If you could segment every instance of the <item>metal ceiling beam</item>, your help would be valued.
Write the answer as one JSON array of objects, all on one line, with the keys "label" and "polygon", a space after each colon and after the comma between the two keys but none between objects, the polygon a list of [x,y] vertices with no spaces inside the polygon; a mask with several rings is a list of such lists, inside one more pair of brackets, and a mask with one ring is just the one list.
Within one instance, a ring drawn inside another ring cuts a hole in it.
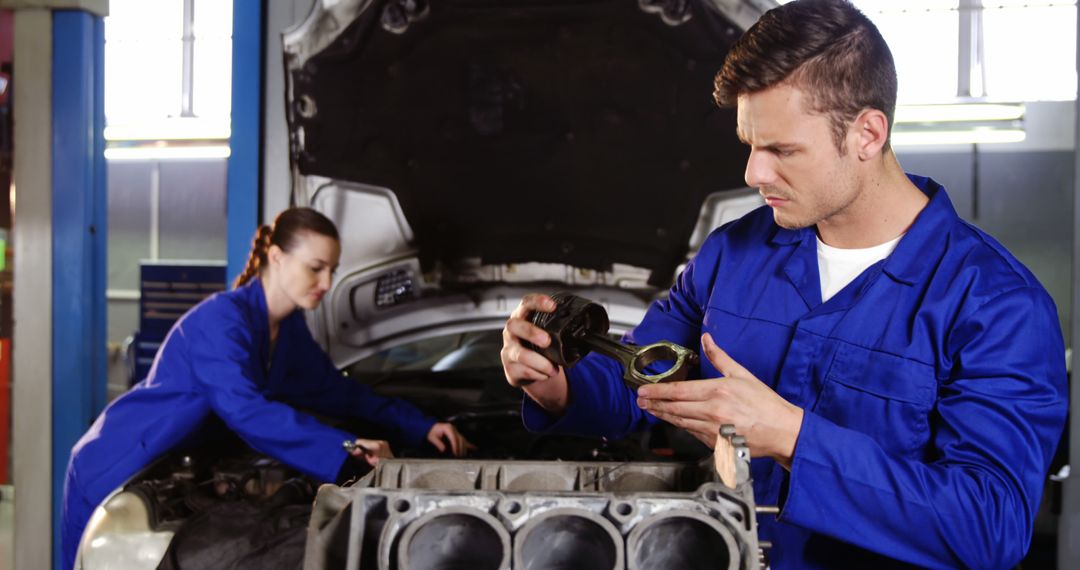
[{"label": "metal ceiling beam", "polygon": [[75,10],[85,11],[100,17],[108,16],[109,0],[0,0],[0,9],[10,9],[14,10],[27,9]]},{"label": "metal ceiling beam", "polygon": [[776,0],[708,0],[719,12],[744,31],[748,29],[767,11],[780,5]]}]

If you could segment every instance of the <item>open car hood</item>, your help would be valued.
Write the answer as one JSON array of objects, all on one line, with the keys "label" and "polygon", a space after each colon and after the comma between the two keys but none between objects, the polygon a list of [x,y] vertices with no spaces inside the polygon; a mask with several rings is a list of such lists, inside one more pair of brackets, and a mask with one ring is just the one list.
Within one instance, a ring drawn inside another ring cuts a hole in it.
[{"label": "open car hood", "polygon": [[537,1],[444,0],[440,1],[322,1],[318,1],[307,20],[284,36],[288,116],[294,174],[299,178],[315,176],[391,190],[409,227],[424,270],[465,258],[480,258],[484,263],[547,262],[608,271],[616,262],[650,270],[653,284],[666,284],[687,253],[688,241],[706,195],[741,186],[746,151],[736,138],[734,111],[717,108],[712,97],[713,79],[739,29],[722,11],[723,1],[697,0],[657,3],[622,0]]},{"label": "open car hood", "polygon": [[[569,288],[608,307],[614,333],[636,324],[652,296],[666,288],[689,253],[718,222],[748,210],[742,177],[747,151],[736,138],[734,110],[717,108],[712,96],[714,78],[733,40],[775,2],[768,0],[433,0],[317,0],[305,21],[283,34],[286,98],[295,203],[319,208],[340,227],[344,254],[333,290],[310,323],[337,363],[343,366],[376,351],[431,335],[498,328],[524,291]],[[720,203],[731,197],[742,204],[734,213]]]}]

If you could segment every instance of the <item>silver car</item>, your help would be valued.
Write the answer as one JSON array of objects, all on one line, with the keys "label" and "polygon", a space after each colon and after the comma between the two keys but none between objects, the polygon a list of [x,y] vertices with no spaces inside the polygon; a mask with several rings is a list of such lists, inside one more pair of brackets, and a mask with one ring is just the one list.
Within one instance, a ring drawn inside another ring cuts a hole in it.
[{"label": "silver car", "polygon": [[[85,569],[215,566],[246,547],[266,556],[242,558],[248,566],[265,567],[266,560],[308,567],[524,568],[565,567],[661,568],[712,560],[730,568],[759,567],[753,499],[744,469],[735,489],[718,483],[709,450],[679,431],[660,427],[624,441],[528,433],[520,423],[521,392],[506,384],[500,365],[501,328],[524,293],[568,291],[604,307],[614,339],[638,323],[710,230],[762,204],[756,193],[742,186],[746,150],[736,138],[734,112],[716,107],[711,95],[713,78],[733,40],[773,2],[710,0],[630,0],[490,2],[482,0],[320,0],[303,23],[283,34],[293,204],[314,206],[335,222],[342,235],[342,259],[332,290],[307,322],[339,368],[383,394],[407,398],[429,414],[452,421],[479,449],[463,461],[436,458],[430,450],[405,450],[350,487],[324,486],[315,498],[315,483],[225,437],[194,452],[164,456],[102,503],[84,534],[79,561]],[[271,516],[281,534],[243,535]]]}]

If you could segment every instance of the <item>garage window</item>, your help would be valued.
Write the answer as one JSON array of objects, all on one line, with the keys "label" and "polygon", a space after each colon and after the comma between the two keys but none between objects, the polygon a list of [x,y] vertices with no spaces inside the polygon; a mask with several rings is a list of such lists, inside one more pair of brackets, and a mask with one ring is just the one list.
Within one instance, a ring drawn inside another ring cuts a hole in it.
[{"label": "garage window", "polygon": [[[107,158],[127,158],[139,148],[137,141],[157,142],[156,149],[171,148],[158,141],[202,141],[217,148],[215,156],[227,152],[231,98],[231,60],[232,2],[217,0],[111,0],[110,16],[105,19],[105,97]],[[149,150],[150,154],[156,153],[168,158],[168,150]]]},{"label": "garage window", "polygon": [[876,24],[892,50],[897,67],[900,104],[946,103],[961,100],[1028,102],[1074,100],[1077,91],[1076,46],[1076,0],[885,0],[852,0]]},{"label": "garage window", "polygon": [[1076,50],[1077,17],[1075,1],[1055,1],[983,0],[983,31],[985,55],[986,97],[996,100],[1033,101],[1066,101],[1075,99],[1077,91]]}]

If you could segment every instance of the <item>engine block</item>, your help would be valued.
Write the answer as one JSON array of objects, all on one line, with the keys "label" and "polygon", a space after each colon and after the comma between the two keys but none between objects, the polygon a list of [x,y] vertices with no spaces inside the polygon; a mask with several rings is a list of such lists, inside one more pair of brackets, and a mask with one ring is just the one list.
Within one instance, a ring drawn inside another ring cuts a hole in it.
[{"label": "engine block", "polygon": [[328,568],[431,569],[469,568],[538,570],[552,568],[627,569],[713,568],[745,570],[761,568],[761,554],[756,532],[755,505],[749,478],[749,460],[745,447],[735,447],[737,483],[733,489],[720,482],[711,459],[701,463],[611,463],[591,462],[428,460],[388,459],[351,487],[324,486],[319,490],[308,531],[305,568],[309,570]]}]

